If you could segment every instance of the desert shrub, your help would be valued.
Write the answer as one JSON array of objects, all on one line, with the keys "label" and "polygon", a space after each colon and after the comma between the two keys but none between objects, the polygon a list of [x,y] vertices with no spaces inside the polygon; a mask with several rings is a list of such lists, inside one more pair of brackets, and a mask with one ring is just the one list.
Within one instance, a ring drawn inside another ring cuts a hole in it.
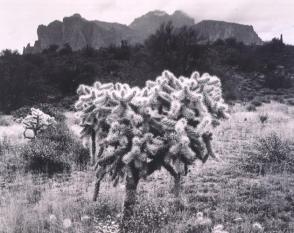
[{"label": "desert shrub", "polygon": [[294,99],[289,99],[288,101],[287,99],[287,104],[293,106],[294,106]]},{"label": "desert shrub", "polygon": [[8,126],[13,124],[13,121],[11,117],[7,115],[1,115],[0,113],[0,126]]},{"label": "desert shrub", "polygon": [[58,104],[58,107],[60,107],[67,110],[72,111],[76,110],[74,108],[74,102],[76,101],[76,97],[74,96],[68,96],[64,97]]},{"label": "desert shrub", "polygon": [[251,112],[256,111],[256,107],[257,106],[250,104],[246,107],[246,111],[247,110]]},{"label": "desert shrub", "polygon": [[265,103],[270,103],[271,102],[270,98],[263,98],[262,102]]},{"label": "desert shrub", "polygon": [[266,114],[261,114],[258,116],[260,121],[262,124],[266,122],[268,119],[268,115]]},{"label": "desert shrub", "polygon": [[273,173],[287,171],[293,172],[294,159],[293,152],[292,154],[289,141],[284,140],[279,136],[275,133],[272,133],[266,136],[258,138],[256,143],[254,145],[253,151],[250,152],[243,158],[244,160],[241,165],[246,171],[260,174],[264,174],[270,172],[275,172]]},{"label": "desert shrub", "polygon": [[251,104],[257,107],[261,106],[262,104],[262,102],[258,100],[255,100],[251,101]]},{"label": "desert shrub", "polygon": [[46,173],[50,175],[61,172],[70,171],[72,165],[84,166],[87,162],[89,160],[89,156],[78,141],[72,134],[64,123],[60,123],[53,127],[49,128],[45,131],[41,132],[38,137],[32,140],[25,146],[21,152],[21,156],[25,159],[25,166],[26,170],[39,173]]},{"label": "desert shrub", "polygon": [[[25,138],[29,139],[33,139],[41,132],[48,129],[48,128],[53,127],[56,123],[55,118],[43,112],[39,109],[31,108],[31,112],[22,120],[22,123],[25,129],[24,133],[23,134]],[[27,135],[27,130],[31,131],[32,135]]]},{"label": "desert shrub", "polygon": [[11,115],[15,118],[17,119],[18,118],[23,118],[29,114],[31,107],[27,106],[22,106],[24,107],[21,107],[13,111],[11,111]]},{"label": "desert shrub", "polygon": [[46,103],[43,103],[39,104],[35,106],[34,107],[38,108],[44,112],[44,113],[49,114],[49,115],[54,117],[57,121],[61,121],[65,119],[65,115],[64,117],[63,113],[60,108],[56,107],[51,104]]},{"label": "desert shrub", "polygon": [[73,149],[74,153],[73,154],[72,161],[77,168],[81,170],[85,169],[90,160],[90,156],[89,151],[88,149],[83,147],[81,143],[76,139],[74,139]]},{"label": "desert shrub", "polygon": [[290,76],[283,74],[283,72],[278,71],[278,73],[269,75],[268,74],[265,78],[265,86],[275,90],[279,88],[286,88],[286,89],[291,87],[292,85],[292,80],[291,80]]},{"label": "desert shrub", "polygon": [[[63,121],[65,118],[61,110],[60,112],[60,108],[56,107],[51,104],[45,103],[41,103],[33,106],[31,107],[36,108],[39,109],[45,113],[49,115],[54,117],[57,121]],[[30,106],[24,106],[20,108],[11,112],[14,118],[23,118],[27,116],[31,111],[31,108]]]}]

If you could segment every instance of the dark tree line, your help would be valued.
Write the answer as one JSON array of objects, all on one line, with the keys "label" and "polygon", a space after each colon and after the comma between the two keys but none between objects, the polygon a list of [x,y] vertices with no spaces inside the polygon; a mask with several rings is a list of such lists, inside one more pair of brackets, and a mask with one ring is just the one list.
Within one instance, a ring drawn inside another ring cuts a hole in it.
[{"label": "dark tree line", "polygon": [[197,44],[197,34],[188,27],[177,29],[170,23],[163,25],[141,45],[129,45],[127,41],[122,41],[120,46],[111,46],[97,50],[87,47],[80,51],[72,51],[71,47],[67,44],[60,48],[54,44],[39,54],[28,54],[22,55],[17,52],[9,50],[2,51],[0,55],[0,111],[7,112],[25,105],[30,105],[40,102],[59,102],[65,97],[74,96],[76,89],[80,83],[91,84],[96,80],[104,82],[127,82],[131,85],[141,86],[149,79],[153,79],[165,69],[169,69],[177,75],[188,75],[194,70],[216,74],[222,79],[226,98],[238,98],[233,92],[238,83],[232,78],[225,74],[225,70],[232,69],[244,72],[261,72],[268,78],[266,85],[271,88],[289,87],[289,79],[284,79],[288,75],[275,74],[276,68],[282,66],[287,70],[293,69],[294,53],[294,47],[286,45],[277,38],[261,46],[246,46],[231,38],[224,41],[217,41],[211,44]]}]

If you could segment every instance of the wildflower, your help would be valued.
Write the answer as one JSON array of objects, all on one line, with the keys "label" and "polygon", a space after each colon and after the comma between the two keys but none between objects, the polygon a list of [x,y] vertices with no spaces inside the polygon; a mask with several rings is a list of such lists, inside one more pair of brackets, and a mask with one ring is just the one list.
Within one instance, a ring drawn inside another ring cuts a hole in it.
[{"label": "wildflower", "polygon": [[50,223],[56,223],[57,219],[55,215],[54,214],[50,214],[52,215],[49,215],[49,219]]},{"label": "wildflower", "polygon": [[214,226],[212,233],[229,233],[229,232],[224,230],[224,226],[221,224],[217,224],[219,225]]},{"label": "wildflower", "polygon": [[225,227],[221,224],[217,224],[219,225],[214,226],[213,231],[222,231],[224,228]]},{"label": "wildflower", "polygon": [[63,227],[66,229],[70,228],[72,225],[72,221],[68,218],[67,218],[63,220]]},{"label": "wildflower", "polygon": [[203,219],[203,212],[199,212],[196,214],[197,218],[198,219]]},{"label": "wildflower", "polygon": [[254,223],[253,223],[252,227],[255,232],[259,232],[263,231],[263,228],[261,224],[257,222],[256,222]]},{"label": "wildflower", "polygon": [[204,216],[203,212],[199,212],[196,214],[196,218],[197,224],[204,226],[210,226],[212,222],[211,219],[204,217]]},{"label": "wildflower", "polygon": [[236,222],[240,222],[244,220],[240,217],[236,218],[232,221]]},{"label": "wildflower", "polygon": [[81,217],[81,221],[84,223],[88,223],[90,220],[91,219],[90,216],[86,215],[84,215]]}]

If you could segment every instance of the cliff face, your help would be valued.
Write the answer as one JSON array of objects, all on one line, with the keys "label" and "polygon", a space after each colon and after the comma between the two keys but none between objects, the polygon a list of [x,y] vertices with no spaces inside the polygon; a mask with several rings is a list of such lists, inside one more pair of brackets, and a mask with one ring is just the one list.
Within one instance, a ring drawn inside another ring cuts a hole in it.
[{"label": "cliff face", "polygon": [[37,30],[38,38],[34,46],[27,45],[24,49],[24,53],[31,53],[40,52],[45,49],[54,44],[62,47],[66,42],[70,45],[73,50],[79,50],[87,46],[89,46],[98,49],[98,48],[108,46],[112,44],[117,45],[123,40],[127,40],[132,43],[137,37],[135,32],[131,29],[128,26],[116,23],[110,23],[99,21],[89,21],[83,18],[80,15],[76,14],[70,17],[65,17],[62,22],[58,21],[55,21],[49,24],[48,26],[40,25]]},{"label": "cliff face", "polygon": [[256,45],[260,45],[263,43],[262,41],[254,30],[252,26],[226,22],[220,21],[208,20],[204,20],[191,27],[197,32],[200,43],[213,42],[219,39],[224,40],[230,38],[235,38],[237,42],[242,42],[247,45],[255,44]]},{"label": "cliff face", "polygon": [[231,37],[246,44],[261,44],[262,40],[257,35],[252,26],[209,20],[202,21],[198,24],[194,24],[194,19],[179,10],[170,15],[162,11],[152,11],[136,19],[128,26],[117,23],[111,23],[99,21],[89,21],[83,18],[78,14],[69,17],[65,17],[62,21],[54,21],[47,26],[41,25],[37,28],[38,39],[32,47],[29,43],[23,50],[24,53],[38,53],[54,44],[60,47],[67,43],[70,45],[73,50],[79,50],[87,46],[97,49],[111,45],[119,45],[122,40],[127,40],[130,44],[141,43],[158,29],[161,24],[171,21],[174,27],[178,28],[184,26],[192,27],[197,32],[200,43],[213,42],[219,39],[223,40]]}]

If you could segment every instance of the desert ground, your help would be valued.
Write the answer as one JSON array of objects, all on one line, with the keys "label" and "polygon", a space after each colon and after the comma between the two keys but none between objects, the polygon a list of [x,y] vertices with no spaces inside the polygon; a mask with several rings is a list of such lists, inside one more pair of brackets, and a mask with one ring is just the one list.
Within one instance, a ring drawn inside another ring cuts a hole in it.
[{"label": "desert ground", "polygon": [[[229,120],[222,121],[220,126],[216,128],[213,137],[213,143],[218,159],[210,159],[204,164],[197,162],[191,167],[187,176],[183,178],[180,202],[176,202],[171,192],[172,180],[164,170],[158,171],[150,177],[140,182],[138,191],[139,195],[132,222],[133,232],[170,232],[176,233],[210,232],[218,233],[222,232],[239,233],[261,232],[274,233],[294,233],[294,179],[293,175],[294,157],[294,106],[271,102],[258,107],[256,111],[248,111],[245,104],[235,104],[230,107],[231,116]],[[74,165],[70,172],[59,173],[49,177],[22,169],[24,161],[21,154],[29,140],[23,138],[23,127],[10,116],[2,115],[0,121],[0,233],[81,232],[87,233],[94,232],[119,232],[119,228],[122,212],[124,196],[124,183],[114,187],[107,180],[103,181],[97,202],[92,201],[95,177],[92,167],[88,165],[82,169]],[[74,138],[78,134],[79,128],[75,121],[73,112],[65,112],[65,122]]]}]

